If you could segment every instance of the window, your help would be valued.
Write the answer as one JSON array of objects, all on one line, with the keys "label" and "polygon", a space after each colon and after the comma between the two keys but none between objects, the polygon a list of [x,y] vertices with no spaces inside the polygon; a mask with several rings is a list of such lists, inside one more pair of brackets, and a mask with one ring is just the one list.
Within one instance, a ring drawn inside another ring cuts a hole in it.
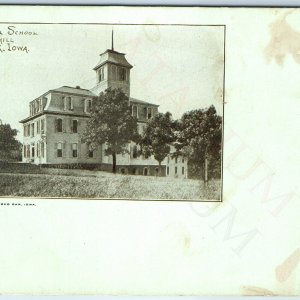
[{"label": "window", "polygon": [[182,158],[182,163],[184,163],[184,158]]},{"label": "window", "polygon": [[73,102],[71,97],[67,97],[67,109],[69,110],[73,110]]},{"label": "window", "polygon": [[38,120],[37,123],[37,134],[41,133],[40,132],[40,120]]},{"label": "window", "polygon": [[138,156],[138,152],[136,144],[135,146],[134,144],[132,152],[132,156],[133,158],[137,158]]},{"label": "window", "polygon": [[29,158],[30,158],[30,145],[27,145],[27,153],[26,157]]},{"label": "window", "polygon": [[34,103],[35,108],[35,112],[36,114],[39,110],[39,102],[37,99]]},{"label": "window", "polygon": [[31,126],[31,135],[33,138],[34,134],[34,123],[32,123]]},{"label": "window", "polygon": [[64,110],[73,110],[73,102],[71,97],[62,97],[62,98],[64,102]]},{"label": "window", "polygon": [[26,135],[27,133],[27,127],[25,124],[23,127],[23,135],[26,136],[28,135]]},{"label": "window", "polygon": [[37,143],[37,157],[40,157],[40,143]]},{"label": "window", "polygon": [[94,156],[94,150],[89,150],[88,155],[89,158],[93,158]]},{"label": "window", "polygon": [[119,80],[121,81],[125,81],[126,79],[126,69],[124,68],[119,68]]},{"label": "window", "polygon": [[132,108],[132,116],[138,118],[138,107],[135,105],[133,105]]},{"label": "window", "polygon": [[184,175],[184,167],[182,167],[182,175]]},{"label": "window", "polygon": [[169,167],[167,167],[167,175],[169,175]]},{"label": "window", "polygon": [[44,142],[41,142],[41,155],[43,159],[44,157]]},{"label": "window", "polygon": [[85,101],[85,112],[90,113],[92,109],[92,100],[89,99]]},{"label": "window", "polygon": [[58,132],[62,132],[63,130],[62,119],[56,119],[55,122],[55,131]]},{"label": "window", "polygon": [[62,143],[57,143],[57,157],[61,158],[62,156]]},{"label": "window", "polygon": [[36,100],[35,105],[36,110],[35,108],[36,112],[39,112],[40,107],[39,100]]},{"label": "window", "polygon": [[64,105],[64,110],[73,110],[73,100],[70,96],[66,97],[63,96],[62,98]]},{"label": "window", "polygon": [[72,120],[72,131],[73,133],[77,133],[78,131],[78,121],[76,120]]},{"label": "window", "polygon": [[145,107],[144,106],[143,113],[144,118],[147,118],[147,108]]},{"label": "window", "polygon": [[43,118],[41,121],[41,133],[43,134],[44,133],[45,121]]},{"label": "window", "polygon": [[146,176],[148,175],[148,168],[144,168],[144,170],[143,175]]},{"label": "window", "polygon": [[175,157],[175,162],[177,165],[178,159],[178,157]]},{"label": "window", "polygon": [[32,145],[31,152],[31,157],[34,158],[35,156],[35,149],[34,145]]},{"label": "window", "polygon": [[148,108],[147,111],[147,119],[150,119],[152,116],[152,108]]},{"label": "window", "polygon": [[26,154],[27,149],[27,146],[25,145],[23,145],[23,155],[25,159],[27,155],[26,156],[27,152]]},{"label": "window", "polygon": [[43,109],[43,99],[40,99],[39,102],[39,111],[42,111]]},{"label": "window", "polygon": [[99,81],[103,81],[104,79],[104,67],[101,67],[99,70]]},{"label": "window", "polygon": [[112,78],[113,80],[117,80],[117,76],[116,73],[117,69],[115,65],[112,65],[112,70],[111,68],[112,72]]},{"label": "window", "polygon": [[175,174],[177,174],[177,167],[175,167]]},{"label": "window", "polygon": [[167,162],[169,165],[170,159],[169,154],[167,158]]},{"label": "window", "polygon": [[155,170],[156,175],[160,174],[159,173],[159,169],[160,168],[156,167]]},{"label": "window", "polygon": [[78,147],[77,143],[73,143],[72,146],[72,157],[78,157]]}]

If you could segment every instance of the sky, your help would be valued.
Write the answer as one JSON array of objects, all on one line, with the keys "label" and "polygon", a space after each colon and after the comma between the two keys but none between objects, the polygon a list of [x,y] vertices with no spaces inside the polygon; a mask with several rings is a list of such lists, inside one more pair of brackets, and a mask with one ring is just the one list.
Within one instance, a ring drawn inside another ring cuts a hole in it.
[{"label": "sky", "polygon": [[[126,59],[134,66],[131,70],[131,97],[160,105],[159,112],[170,111],[174,119],[180,118],[183,113],[189,110],[208,107],[213,104],[217,110],[218,114],[222,115],[223,91],[224,56],[224,28],[220,26],[200,26],[156,25],[152,26],[130,25],[42,24],[0,24],[0,49],[5,50],[0,53],[0,118],[3,123],[9,123],[12,127],[21,131],[22,127],[19,121],[29,116],[29,102],[51,89],[55,89],[64,85],[89,89],[95,85],[96,77],[93,68],[99,61],[99,54],[111,47],[111,31],[114,30],[114,49],[119,52],[126,53]],[[19,35],[19,31],[35,32],[37,35]],[[9,51],[13,46],[23,46],[22,50]],[[10,25],[16,26],[8,31]],[[19,133],[18,138],[23,138]]]}]

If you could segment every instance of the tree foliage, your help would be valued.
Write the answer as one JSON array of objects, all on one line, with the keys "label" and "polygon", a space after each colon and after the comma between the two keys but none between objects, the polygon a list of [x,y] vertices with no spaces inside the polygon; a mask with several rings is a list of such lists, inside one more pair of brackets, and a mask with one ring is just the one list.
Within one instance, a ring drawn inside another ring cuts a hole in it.
[{"label": "tree foliage", "polygon": [[164,114],[163,113],[159,113],[150,119],[147,124],[146,128],[141,140],[142,152],[147,157],[153,155],[160,165],[164,159],[170,152],[170,144],[174,141],[174,137],[172,117],[171,113],[168,112]]},{"label": "tree foliage", "polygon": [[185,113],[182,117],[176,124],[176,128],[177,144],[176,142],[177,155],[182,155],[188,158],[190,175],[194,177],[203,177],[203,165],[206,159],[208,159],[209,165],[209,177],[220,177],[221,171],[221,152],[222,130],[222,118],[217,114],[214,106],[211,106],[207,109],[201,109],[195,110]]},{"label": "tree foliage", "polygon": [[16,138],[18,132],[16,129],[12,129],[10,125],[8,124],[0,124],[0,159],[3,160],[19,159],[21,151],[21,144]]},{"label": "tree foliage", "polygon": [[113,172],[116,172],[116,154],[128,152],[128,142],[137,140],[138,136],[137,131],[137,119],[132,116],[131,109],[128,98],[121,89],[110,89],[110,88],[103,92],[93,101],[91,113],[91,117],[88,122],[87,126],[82,136],[82,141],[87,143],[92,150],[104,144],[106,145],[105,155],[112,155],[113,161]]}]

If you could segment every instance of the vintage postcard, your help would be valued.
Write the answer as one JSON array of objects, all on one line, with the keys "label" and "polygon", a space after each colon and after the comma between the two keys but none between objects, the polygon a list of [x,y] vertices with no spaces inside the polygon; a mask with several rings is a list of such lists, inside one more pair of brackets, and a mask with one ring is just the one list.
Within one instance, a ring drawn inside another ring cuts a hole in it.
[{"label": "vintage postcard", "polygon": [[[19,141],[11,144],[3,138],[4,147],[1,160],[0,192],[1,196],[100,198],[151,199],[221,201],[223,105],[225,74],[224,66],[225,46],[225,25],[149,24],[133,24],[71,23],[63,24],[33,23],[1,23],[1,59],[6,61],[6,75],[18,73],[18,77],[8,82],[4,75],[0,88],[7,99],[17,84],[22,93],[14,93],[10,100],[20,109],[11,120],[1,115],[3,131],[7,138]],[[31,70],[19,68],[20,62],[25,59]],[[12,136],[17,128],[18,136]]]},{"label": "vintage postcard", "polygon": [[168,7],[6,6],[0,6],[0,229],[3,233],[3,242],[0,248],[0,290],[1,294],[66,295],[300,295],[299,167],[299,124],[300,32],[300,9]]}]

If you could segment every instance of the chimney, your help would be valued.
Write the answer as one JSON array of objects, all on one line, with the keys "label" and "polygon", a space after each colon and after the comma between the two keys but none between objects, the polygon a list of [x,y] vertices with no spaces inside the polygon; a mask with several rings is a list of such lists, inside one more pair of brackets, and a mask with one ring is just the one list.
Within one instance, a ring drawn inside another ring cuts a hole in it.
[{"label": "chimney", "polygon": [[76,89],[80,89],[80,86],[76,86]]}]

